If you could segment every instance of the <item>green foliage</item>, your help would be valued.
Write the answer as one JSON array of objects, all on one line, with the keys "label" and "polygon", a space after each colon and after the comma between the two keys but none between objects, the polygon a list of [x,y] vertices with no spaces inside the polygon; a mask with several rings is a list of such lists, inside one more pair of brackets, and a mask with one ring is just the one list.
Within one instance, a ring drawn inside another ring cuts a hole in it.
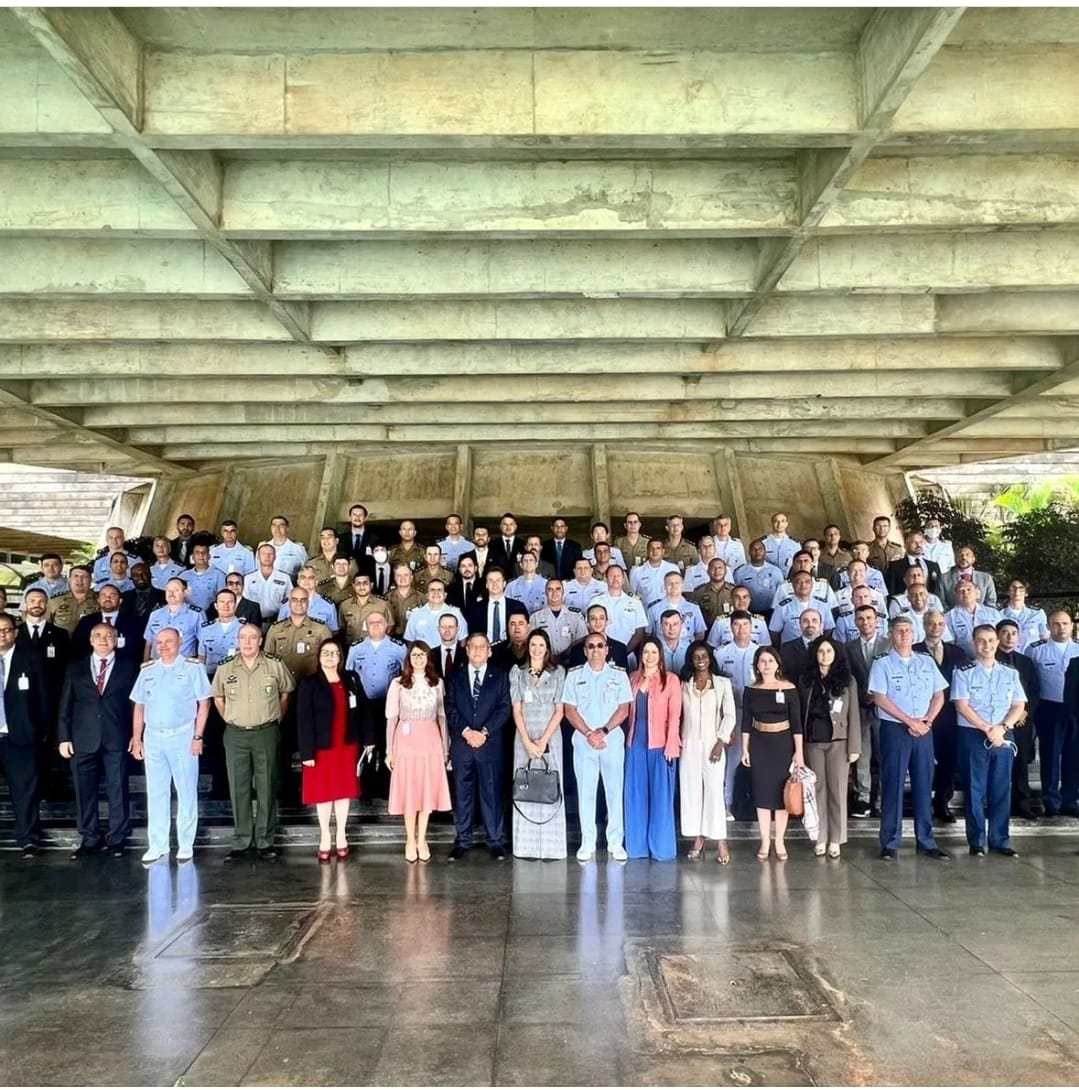
[{"label": "green foliage", "polygon": [[1079,507],[1079,477],[1070,476],[1048,479],[1037,482],[1025,482],[1009,486],[998,491],[989,502],[1003,513],[1007,513],[1014,517],[1045,509],[1054,503],[1062,504],[1073,508]]},{"label": "green foliage", "polygon": [[1042,594],[1079,589],[1079,518],[1075,509],[1057,501],[1051,501],[1047,506],[1021,515],[1001,529],[1001,537],[1008,552],[1007,573],[1010,578],[1024,578]]}]

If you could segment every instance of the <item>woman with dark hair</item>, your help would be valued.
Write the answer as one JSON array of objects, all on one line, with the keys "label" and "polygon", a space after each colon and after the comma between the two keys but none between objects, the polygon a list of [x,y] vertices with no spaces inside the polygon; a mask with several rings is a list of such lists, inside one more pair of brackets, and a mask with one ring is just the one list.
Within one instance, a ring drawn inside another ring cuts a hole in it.
[{"label": "woman with dark hair", "polygon": [[[510,686],[515,734],[513,756],[513,769],[525,766],[531,760],[545,760],[549,768],[557,771],[564,793],[562,727],[563,710],[561,696],[565,675],[564,669],[552,662],[550,639],[546,631],[539,629],[528,635],[526,665],[511,667]],[[555,806],[537,803],[514,803],[512,844],[514,856],[523,858],[547,860],[564,859],[568,855],[564,796]]]},{"label": "woman with dark hair", "polygon": [[305,805],[315,805],[320,827],[319,862],[329,862],[331,855],[330,814],[336,819],[336,855],[343,859],[349,855],[346,826],[351,800],[360,798],[359,773],[360,746],[373,747],[375,739],[369,704],[359,676],[355,672],[344,669],[340,645],[332,638],[326,638],[318,647],[318,670],[300,681],[297,697],[297,725],[299,748],[302,764],[302,800]]},{"label": "woman with dark hair", "polygon": [[789,858],[784,845],[788,816],[784,801],[784,790],[792,760],[799,769],[804,767],[801,709],[797,687],[784,677],[778,652],[770,647],[762,646],[756,651],[753,662],[753,682],[744,688],[742,714],[743,747],[742,764],[750,769],[752,793],[759,823],[761,844],[756,858],[762,862],[768,861],[771,845],[771,826],[774,818],[776,858],[783,863]]},{"label": "woman with dark hair", "polygon": [[624,790],[625,847],[630,858],[652,858],[662,861],[675,860],[677,853],[674,808],[675,763],[681,751],[680,729],[682,706],[680,678],[666,670],[662,645],[653,635],[642,640],[638,652],[640,666],[630,682],[633,700],[630,704],[627,733]]},{"label": "woman with dark hair", "polygon": [[450,811],[451,802],[446,771],[449,749],[443,682],[439,677],[428,646],[424,641],[415,641],[406,657],[400,677],[392,681],[386,697],[387,738],[385,762],[391,773],[388,808],[389,814],[403,814],[406,835],[405,858],[408,863],[428,862],[432,855],[425,839],[429,817],[433,810]]},{"label": "woman with dark hair", "polygon": [[707,839],[717,840],[717,862],[724,865],[730,862],[727,834],[725,795],[726,751],[736,723],[734,697],[730,680],[720,674],[711,649],[704,640],[695,640],[687,649],[682,686],[682,754],[679,767],[681,835],[694,837],[694,845],[687,855],[690,860],[700,860]]},{"label": "woman with dark hair", "polygon": [[799,682],[804,740],[807,762],[815,774],[820,826],[814,855],[839,859],[841,845],[847,841],[847,787],[850,765],[858,760],[861,736],[857,689],[843,647],[825,634],[808,645],[809,665]]}]

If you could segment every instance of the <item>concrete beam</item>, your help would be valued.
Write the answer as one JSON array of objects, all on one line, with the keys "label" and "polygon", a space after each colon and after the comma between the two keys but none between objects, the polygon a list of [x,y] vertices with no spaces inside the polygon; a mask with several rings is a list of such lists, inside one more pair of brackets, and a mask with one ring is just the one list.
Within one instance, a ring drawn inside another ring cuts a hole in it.
[{"label": "concrete beam", "polygon": [[471,447],[466,444],[459,444],[456,449],[455,473],[453,499],[453,509],[460,517],[466,529],[470,523],[472,508],[472,454]]},{"label": "concrete beam", "polygon": [[611,518],[611,498],[606,446],[600,442],[591,446],[591,467],[593,506],[593,520],[599,520],[610,524]]},{"label": "concrete beam", "polygon": [[947,334],[978,331],[990,335],[1008,331],[1037,334],[1079,334],[1079,292],[1018,292],[1013,294],[1001,293],[985,294],[940,295],[935,298],[937,332]]}]

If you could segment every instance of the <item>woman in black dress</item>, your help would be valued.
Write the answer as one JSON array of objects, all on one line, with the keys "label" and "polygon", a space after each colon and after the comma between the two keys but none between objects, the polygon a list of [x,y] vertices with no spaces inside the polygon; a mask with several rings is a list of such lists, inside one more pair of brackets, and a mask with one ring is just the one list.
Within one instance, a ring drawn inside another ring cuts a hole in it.
[{"label": "woman in black dress", "polygon": [[768,859],[771,842],[771,825],[774,815],[776,858],[784,863],[788,857],[784,844],[788,817],[783,798],[784,785],[788,778],[792,759],[798,768],[804,767],[801,709],[796,685],[784,678],[778,653],[770,647],[760,647],[753,658],[754,682],[744,688],[742,714],[743,746],[742,764],[750,768],[752,793],[760,829],[761,845],[756,857],[762,862]]}]

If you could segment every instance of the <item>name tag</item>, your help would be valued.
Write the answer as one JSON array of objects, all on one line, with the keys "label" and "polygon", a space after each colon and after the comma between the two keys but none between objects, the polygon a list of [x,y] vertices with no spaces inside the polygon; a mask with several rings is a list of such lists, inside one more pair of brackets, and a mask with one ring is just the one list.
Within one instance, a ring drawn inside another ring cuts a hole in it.
[{"label": "name tag", "polygon": [[230,562],[227,568],[227,573],[232,573],[236,570],[234,564]]},{"label": "name tag", "polygon": [[268,684],[264,686],[264,690],[265,694],[269,696],[274,695],[276,691],[276,687],[272,684]]},{"label": "name tag", "polygon": [[118,649],[123,649],[126,645],[126,641],[125,637],[121,635],[117,637],[116,645]]},{"label": "name tag", "polygon": [[349,693],[348,700],[349,707],[353,709],[357,708],[357,698],[355,693]]},{"label": "name tag", "polygon": [[56,649],[54,645],[50,645],[46,647],[46,658],[51,659],[55,659],[56,655]]},{"label": "name tag", "polygon": [[17,685],[18,690],[23,691],[28,691],[30,687],[28,677],[24,674],[18,678]]},{"label": "name tag", "polygon": [[783,690],[777,690],[775,694],[776,699],[776,703],[781,705],[785,704],[785,694]]},{"label": "name tag", "polygon": [[411,723],[408,721],[403,721],[401,725],[403,735],[406,736],[410,735],[411,731]]},{"label": "name tag", "polygon": [[842,707],[842,698],[837,698],[832,701],[831,710],[833,714],[837,714],[841,711]]},{"label": "name tag", "polygon": [[534,693],[530,689],[526,689],[524,693],[524,703],[532,703],[534,700]]},{"label": "name tag", "polygon": [[296,645],[296,651],[301,654],[306,652],[308,648],[306,642],[300,640]]}]

